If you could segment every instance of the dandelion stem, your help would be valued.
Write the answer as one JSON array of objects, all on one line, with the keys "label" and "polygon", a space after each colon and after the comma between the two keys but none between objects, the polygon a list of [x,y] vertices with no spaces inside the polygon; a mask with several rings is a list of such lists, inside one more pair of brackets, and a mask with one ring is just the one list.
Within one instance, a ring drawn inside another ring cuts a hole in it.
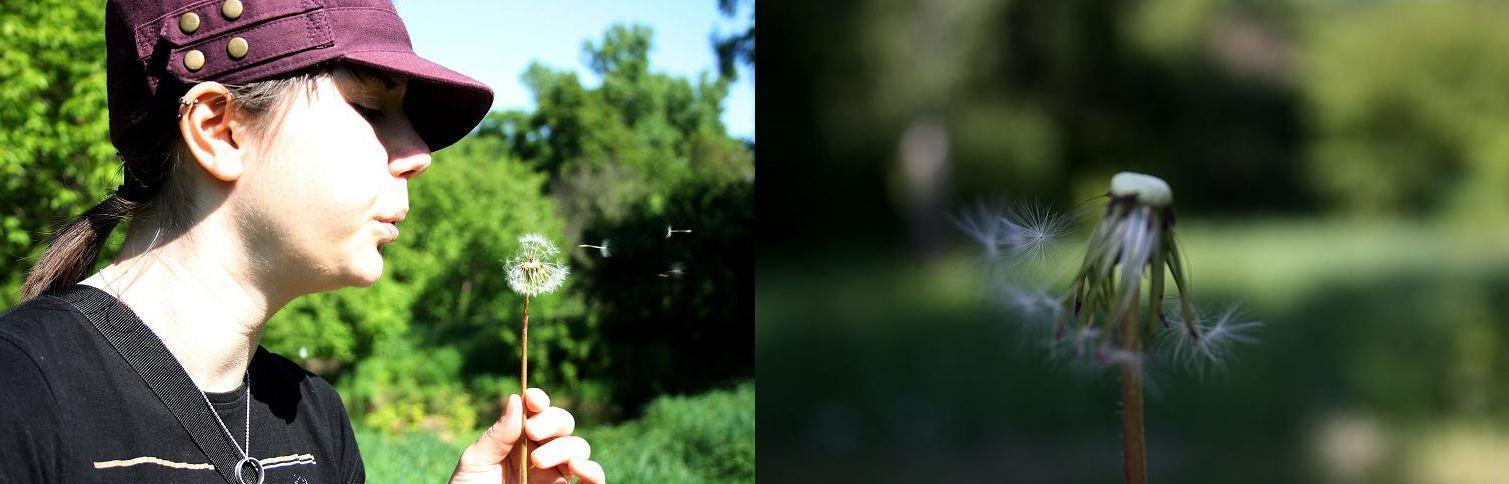
[{"label": "dandelion stem", "polygon": [[[525,294],[523,305],[523,318],[521,344],[521,369],[520,378],[521,390],[520,394],[522,403],[527,385],[527,347],[529,312],[529,296]],[[528,480],[528,436],[521,432],[520,436],[519,477],[518,483],[527,484]],[[521,411],[527,414],[527,404],[521,406]]]},{"label": "dandelion stem", "polygon": [[[1147,484],[1146,453],[1144,433],[1141,359],[1129,358],[1122,362],[1121,388],[1125,483],[1130,484]],[[1129,355],[1137,355],[1140,349],[1139,332],[1139,322],[1140,312],[1134,299],[1131,310],[1127,312],[1122,321],[1122,338],[1123,348]]]}]

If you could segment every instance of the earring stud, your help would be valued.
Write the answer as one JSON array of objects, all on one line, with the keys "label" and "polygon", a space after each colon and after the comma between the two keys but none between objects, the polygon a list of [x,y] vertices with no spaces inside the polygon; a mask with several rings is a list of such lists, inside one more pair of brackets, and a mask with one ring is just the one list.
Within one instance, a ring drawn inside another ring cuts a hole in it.
[{"label": "earring stud", "polygon": [[177,115],[177,118],[181,119],[186,109],[190,109],[199,102],[198,99],[192,99],[180,98],[179,100],[180,108]]}]

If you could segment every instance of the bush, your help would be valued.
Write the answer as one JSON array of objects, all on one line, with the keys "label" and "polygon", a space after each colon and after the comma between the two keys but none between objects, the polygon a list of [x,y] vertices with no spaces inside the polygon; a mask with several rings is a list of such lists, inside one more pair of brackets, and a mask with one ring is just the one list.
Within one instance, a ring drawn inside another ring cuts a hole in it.
[{"label": "bush", "polygon": [[669,396],[659,398],[649,405],[643,418],[619,426],[578,432],[593,445],[593,459],[601,464],[614,482],[622,483],[695,482],[713,482],[726,483],[755,481],[755,388],[753,382],[747,382],[732,390],[718,390],[696,396]]}]

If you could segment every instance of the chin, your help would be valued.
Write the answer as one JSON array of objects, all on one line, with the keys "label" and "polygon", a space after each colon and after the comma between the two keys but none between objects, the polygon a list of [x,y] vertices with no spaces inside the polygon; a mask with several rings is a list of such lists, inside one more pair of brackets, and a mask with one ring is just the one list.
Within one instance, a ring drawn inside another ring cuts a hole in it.
[{"label": "chin", "polygon": [[358,259],[354,268],[352,275],[352,286],[361,287],[370,287],[381,278],[384,270],[384,261],[380,252],[375,249]]}]

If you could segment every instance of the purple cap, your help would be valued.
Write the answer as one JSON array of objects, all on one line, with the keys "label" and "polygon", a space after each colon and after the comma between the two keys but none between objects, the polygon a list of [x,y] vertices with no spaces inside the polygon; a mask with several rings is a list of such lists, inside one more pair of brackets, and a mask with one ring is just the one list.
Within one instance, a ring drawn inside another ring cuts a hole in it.
[{"label": "purple cap", "polygon": [[493,95],[487,85],[415,55],[404,25],[390,0],[108,0],[106,18],[108,100],[112,143],[125,154],[157,146],[178,107],[176,99],[195,83],[209,80],[233,85],[274,78],[324,63],[345,62],[405,75],[409,79],[404,108],[414,127],[432,151],[449,146],[467,134],[489,111]]}]

